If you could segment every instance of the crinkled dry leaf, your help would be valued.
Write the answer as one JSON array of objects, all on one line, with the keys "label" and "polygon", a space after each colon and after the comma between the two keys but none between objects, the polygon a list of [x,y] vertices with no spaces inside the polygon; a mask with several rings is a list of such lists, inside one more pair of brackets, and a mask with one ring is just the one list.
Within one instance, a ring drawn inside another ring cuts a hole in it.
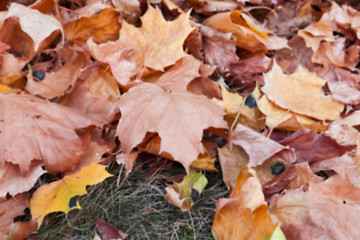
[{"label": "crinkled dry leaf", "polygon": [[322,22],[317,22],[311,25],[310,25],[304,29],[298,31],[298,35],[302,37],[305,41],[307,47],[311,47],[314,52],[318,49],[320,42],[324,40],[328,42],[332,42],[335,41],[331,27]]},{"label": "crinkled dry leaf", "polygon": [[156,9],[149,5],[145,15],[141,16],[142,26],[139,28],[124,22],[120,32],[120,40],[124,45],[126,47],[130,47],[134,48],[135,52],[131,57],[134,61],[139,63],[139,64],[159,71],[163,71],[165,67],[172,65],[178,60],[187,55],[183,50],[183,44],[186,38],[193,29],[190,24],[189,19],[190,12],[182,14],[176,19],[170,22],[165,20],[160,9]]},{"label": "crinkled dry leaf", "polygon": [[33,96],[25,94],[5,94],[7,95],[0,94],[0,154],[2,162],[9,162],[18,165],[22,174],[25,175],[28,171],[33,160],[35,159],[44,161],[46,170],[50,172],[59,172],[67,170],[79,163],[83,143],[73,129],[82,128],[92,125],[101,126],[101,123],[86,117],[77,112],[66,107],[54,104]]},{"label": "crinkled dry leaf", "polygon": [[322,87],[326,82],[315,74],[307,70],[300,66],[298,68],[294,74],[288,75],[284,74],[281,68],[275,63],[274,64],[272,70],[264,74],[265,86],[261,89],[271,101],[282,108],[321,120],[334,120],[340,118],[340,115],[345,105],[334,100],[331,95],[325,95],[322,91]]},{"label": "crinkled dry leaf", "polygon": [[67,175],[62,179],[42,186],[35,191],[30,200],[30,207],[32,218],[37,221],[39,227],[40,227],[45,216],[50,213],[58,211],[61,211],[66,213],[73,208],[79,208],[79,206],[71,207],[70,201],[75,197],[83,195],[87,193],[86,188],[87,185],[92,185],[97,184],[107,178],[113,176],[105,170],[106,166],[101,165],[95,162],[83,168],[78,173]]},{"label": "crinkled dry leaf", "polygon": [[[117,129],[117,135],[121,143],[121,147],[125,154],[129,154],[134,147],[141,143],[147,132],[157,132],[161,139],[161,148],[160,152],[166,152],[172,155],[175,160],[181,162],[188,171],[191,162],[197,159],[199,153],[203,152],[201,141],[204,129],[211,127],[220,128],[226,128],[227,125],[223,118],[224,113],[222,107],[203,96],[196,95],[186,92],[168,92],[155,85],[146,83],[140,85],[132,88],[119,99],[118,104],[122,115]],[[128,166],[127,172],[131,170]]]}]

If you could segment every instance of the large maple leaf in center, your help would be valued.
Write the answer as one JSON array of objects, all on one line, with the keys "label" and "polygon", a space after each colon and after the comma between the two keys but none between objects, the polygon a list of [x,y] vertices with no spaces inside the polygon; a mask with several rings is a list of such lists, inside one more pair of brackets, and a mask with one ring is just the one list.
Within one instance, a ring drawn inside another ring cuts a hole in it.
[{"label": "large maple leaf in center", "polygon": [[132,47],[135,49],[134,60],[144,66],[157,70],[162,71],[164,67],[172,65],[178,60],[187,54],[183,51],[183,44],[186,38],[193,29],[190,25],[189,18],[190,11],[185,14],[181,14],[175,21],[166,21],[162,15],[160,9],[154,9],[153,7],[149,6],[146,13],[141,18],[142,26],[139,28],[134,27],[133,25],[129,24],[124,21],[120,34],[120,41],[127,47]]},{"label": "large maple leaf in center", "polygon": [[199,153],[203,152],[203,147],[201,142],[204,129],[211,127],[220,128],[226,128],[227,124],[223,119],[224,112],[223,108],[206,97],[186,92],[168,92],[157,86],[149,83],[145,83],[131,89],[120,98],[118,105],[122,114],[117,130],[117,134],[121,143],[121,147],[125,154],[129,154],[133,148],[143,140],[147,132],[157,132],[161,139],[161,147],[160,152],[166,152],[171,154],[174,159],[182,163],[187,170],[193,160],[197,159]]}]

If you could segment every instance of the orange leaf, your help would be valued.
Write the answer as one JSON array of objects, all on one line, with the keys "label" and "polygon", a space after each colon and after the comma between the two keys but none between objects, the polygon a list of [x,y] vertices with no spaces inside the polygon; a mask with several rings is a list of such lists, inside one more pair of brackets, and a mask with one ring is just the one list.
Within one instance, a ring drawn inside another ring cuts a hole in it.
[{"label": "orange leaf", "polygon": [[256,177],[252,169],[245,167],[241,169],[236,181],[235,187],[228,200],[223,198],[218,200],[215,218],[212,228],[212,234],[216,240],[239,240],[244,239],[248,240],[263,239],[270,239],[276,227],[271,221],[268,211],[268,208],[264,198],[259,180]]}]

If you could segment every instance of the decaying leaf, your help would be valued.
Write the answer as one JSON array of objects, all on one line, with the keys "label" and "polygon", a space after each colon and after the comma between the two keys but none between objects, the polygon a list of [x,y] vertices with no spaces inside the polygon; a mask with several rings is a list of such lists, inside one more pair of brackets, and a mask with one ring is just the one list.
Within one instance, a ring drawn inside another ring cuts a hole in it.
[{"label": "decaying leaf", "polygon": [[196,171],[191,169],[189,175],[186,175],[181,183],[175,183],[166,187],[166,192],[167,190],[166,196],[169,201],[182,210],[185,211],[189,210],[198,199],[200,195],[205,188],[208,182],[206,177],[200,172],[196,172]]},{"label": "decaying leaf", "polygon": [[98,230],[103,240],[109,240],[114,239],[119,240],[123,240],[127,239],[128,236],[129,235],[119,230],[113,226],[103,220],[102,218],[98,217],[96,218],[95,219],[95,223]]},{"label": "decaying leaf", "polygon": [[30,202],[30,207],[32,218],[37,221],[39,227],[40,227],[45,216],[50,213],[58,211],[61,211],[66,213],[73,208],[79,208],[78,204],[74,207],[70,203],[73,198],[86,194],[87,192],[85,187],[88,185],[92,185],[97,184],[112,175],[105,170],[106,166],[101,165],[95,162],[83,168],[78,173],[66,175],[63,179],[42,186],[37,189],[32,196]]},{"label": "decaying leaf", "polygon": [[[187,170],[193,160],[197,159],[199,153],[203,152],[201,141],[204,129],[211,127],[220,128],[226,128],[227,125],[223,118],[224,113],[222,107],[203,96],[196,95],[186,92],[168,92],[155,85],[147,83],[144,83],[131,89],[120,98],[118,105],[122,115],[117,130],[117,134],[121,143],[121,147],[125,154],[129,154],[134,147],[141,143],[147,132],[157,132],[161,139],[161,148],[160,152],[166,152],[172,155],[173,159],[182,163]],[[127,166],[127,171],[131,171],[131,166]]]}]

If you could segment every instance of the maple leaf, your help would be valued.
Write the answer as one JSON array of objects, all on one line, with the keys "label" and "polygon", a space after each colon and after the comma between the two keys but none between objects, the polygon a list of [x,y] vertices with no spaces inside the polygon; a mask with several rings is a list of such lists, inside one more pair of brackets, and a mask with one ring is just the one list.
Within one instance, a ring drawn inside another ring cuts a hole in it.
[{"label": "maple leaf", "polygon": [[212,229],[212,234],[216,240],[244,239],[269,239],[275,230],[276,226],[272,223],[268,212],[268,208],[263,195],[260,183],[252,169],[245,167],[240,169],[240,172],[237,178],[235,187],[230,195],[229,199],[222,198],[217,201],[216,213]]},{"label": "maple leaf", "polygon": [[321,120],[332,120],[340,118],[340,115],[345,105],[334,100],[331,95],[327,96],[322,92],[321,88],[327,82],[315,74],[307,70],[300,66],[298,68],[294,74],[288,75],[284,74],[281,68],[275,63],[274,64],[272,70],[264,74],[265,85],[262,90],[270,100],[282,108]]},{"label": "maple leaf", "polygon": [[[123,95],[117,103],[122,115],[117,130],[117,135],[121,143],[121,147],[125,154],[129,154],[134,147],[142,142],[147,132],[157,132],[161,139],[161,148],[160,152],[166,152],[172,155],[175,160],[181,162],[187,170],[193,160],[197,159],[199,153],[203,151],[201,141],[204,129],[211,127],[220,128],[226,128],[227,124],[223,119],[223,109],[218,105],[203,96],[196,95],[186,92],[168,92],[155,85],[147,83],[144,83],[139,86],[131,88],[128,92]],[[127,171],[131,170],[129,165]]]},{"label": "maple leaf", "polygon": [[135,52],[132,58],[141,65],[160,71],[163,71],[164,67],[172,65],[178,60],[187,55],[183,50],[183,44],[186,38],[193,29],[190,24],[189,19],[190,12],[182,14],[175,20],[170,22],[165,20],[161,13],[161,9],[156,9],[149,5],[147,11],[141,18],[142,25],[141,28],[137,28],[125,22],[124,22],[120,31],[120,36],[119,41],[123,43],[125,47],[131,47],[135,49]]},{"label": "maple leaf", "polygon": [[25,175],[29,170],[32,160],[36,159],[44,161],[46,169],[50,172],[57,172],[64,171],[71,168],[78,163],[82,151],[83,143],[73,129],[82,128],[92,125],[101,126],[101,123],[90,119],[73,110],[44,100],[27,94],[0,94],[0,103],[1,107],[0,118],[0,156],[2,162],[9,162],[18,165],[22,174]]},{"label": "maple leaf", "polygon": [[[12,18],[10,17],[15,17],[19,18],[20,28],[33,40],[34,44],[34,51],[37,52],[41,49],[46,48],[55,37],[56,36],[51,36],[53,32],[58,31],[63,32],[61,24],[54,17],[44,14],[39,11],[25,6],[17,3],[12,3],[9,8],[9,10],[5,19]],[[47,42],[43,42],[50,37],[52,37]]]},{"label": "maple leaf", "polygon": [[30,168],[25,175],[22,175],[18,166],[11,163],[5,163],[0,170],[0,197],[6,197],[7,194],[14,196],[19,193],[22,193],[28,191],[33,187],[40,176],[45,173],[45,172],[38,162],[31,165]]},{"label": "maple leaf", "polygon": [[198,199],[199,196],[205,188],[208,182],[206,177],[200,172],[196,172],[192,168],[189,175],[186,175],[181,183],[175,183],[166,187],[166,196],[169,201],[182,210],[185,211],[189,210]]},{"label": "maple leaf", "polygon": [[[34,193],[30,200],[30,207],[32,218],[37,221],[39,227],[40,227],[46,215],[53,212],[60,211],[67,213],[71,209],[70,202],[72,198],[83,195],[87,193],[86,188],[87,185],[92,185],[97,184],[107,178],[113,176],[105,170],[106,167],[95,162],[82,168],[78,173],[67,175],[62,179],[39,187]],[[78,205],[72,208],[80,208]]]}]

